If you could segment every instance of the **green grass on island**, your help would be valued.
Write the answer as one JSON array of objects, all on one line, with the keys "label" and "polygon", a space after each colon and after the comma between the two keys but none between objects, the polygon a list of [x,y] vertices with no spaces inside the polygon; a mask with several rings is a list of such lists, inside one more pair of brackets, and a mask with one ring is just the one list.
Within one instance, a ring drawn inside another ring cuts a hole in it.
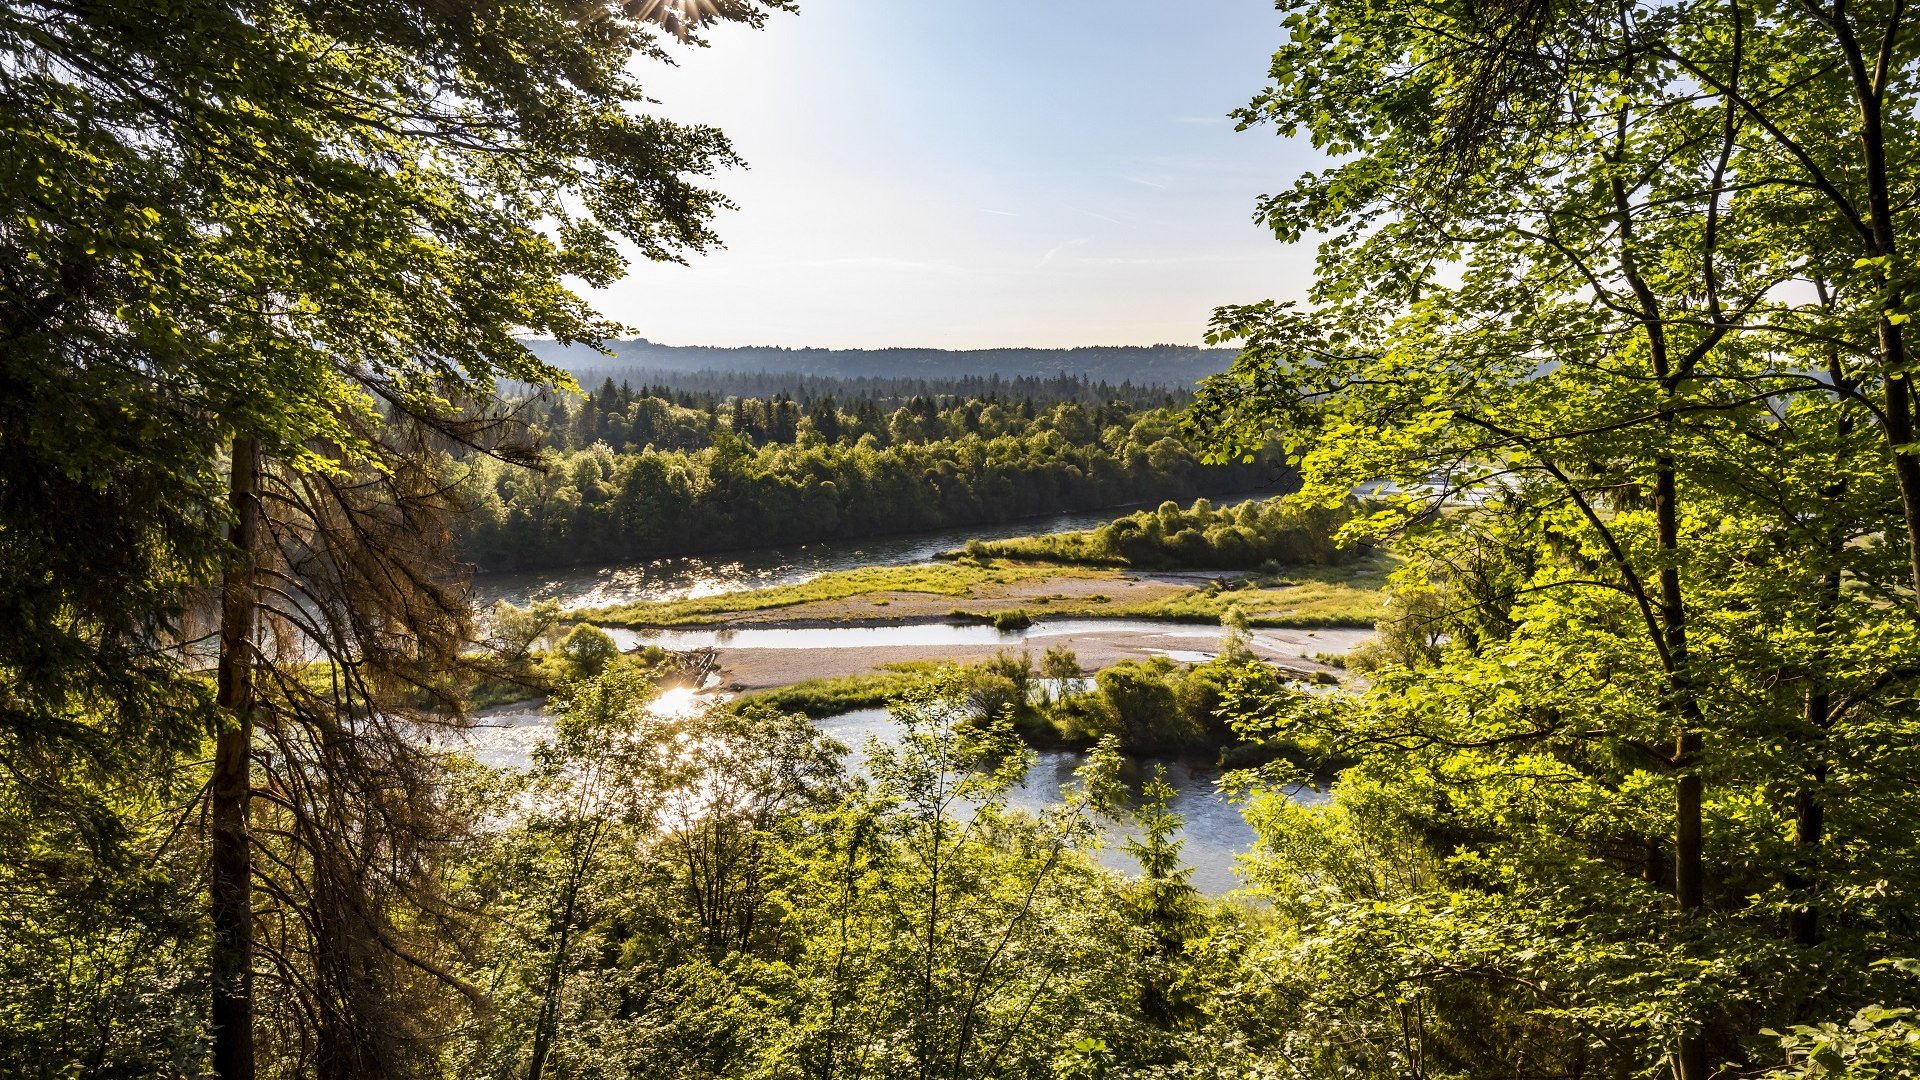
[{"label": "green grass on island", "polygon": [[[1253,626],[1371,627],[1378,617],[1392,557],[1381,551],[1335,547],[1333,537],[1358,509],[1297,507],[1275,497],[1218,509],[1203,499],[1183,508],[1172,503],[1123,516],[1094,530],[973,542],[934,564],[865,567],[826,573],[796,584],[673,601],[634,603],[584,613],[584,618],[600,625],[634,627],[710,626],[738,622],[745,616],[809,607],[792,617],[827,623],[907,622],[934,619],[984,620],[1011,630],[1040,617],[1123,617],[1216,623],[1237,607]],[[953,598],[952,604],[929,605],[927,598]],[[1113,581],[1114,589],[1085,584]]]},{"label": "green grass on island", "polygon": [[[585,613],[584,618],[599,625],[643,627],[699,626],[724,622],[730,616],[792,607],[804,604],[864,599],[864,607],[884,607],[885,594],[914,593],[965,598],[982,585],[1003,585],[1051,579],[1117,577],[1112,571],[1005,562],[988,563],[960,562],[888,567],[880,566],[829,572],[801,583],[681,600],[621,605]],[[873,613],[849,610],[846,619],[871,618]]]},{"label": "green grass on island", "polygon": [[1237,607],[1246,615],[1249,625],[1267,627],[1333,628],[1337,627],[1372,628],[1382,611],[1386,582],[1395,561],[1389,556],[1378,553],[1361,562],[1335,567],[1313,567],[1291,572],[1240,579],[1223,588],[1200,586],[1166,599],[1077,614],[1219,623],[1228,611]]},{"label": "green grass on island", "polygon": [[888,664],[875,671],[808,680],[743,696],[739,701],[769,704],[783,712],[797,712],[814,719],[830,717],[861,709],[883,707],[916,683],[925,679],[941,667],[937,662],[922,661]]},{"label": "green grass on island", "polygon": [[[1011,628],[1040,617],[1137,618],[1216,623],[1237,606],[1256,627],[1371,627],[1379,614],[1392,557],[1377,553],[1347,564],[1193,582],[1151,599],[1119,602],[1108,592],[1072,594],[1051,590],[1010,598],[1002,587],[1075,580],[1124,580],[1125,571],[1041,563],[972,560],[900,567],[872,567],[827,573],[803,583],[684,600],[630,604],[583,613],[582,618],[599,625],[634,627],[689,627],[723,625],[745,616],[810,605],[826,606],[808,613],[809,617],[852,623],[892,618],[904,622],[937,618],[986,620]],[[952,598],[952,602],[918,614],[901,610],[900,597],[912,594]]]}]

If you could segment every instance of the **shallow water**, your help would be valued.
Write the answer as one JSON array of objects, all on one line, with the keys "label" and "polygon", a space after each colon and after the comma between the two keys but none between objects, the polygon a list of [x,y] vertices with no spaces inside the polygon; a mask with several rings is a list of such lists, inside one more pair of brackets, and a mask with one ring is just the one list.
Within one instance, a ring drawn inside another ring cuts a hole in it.
[{"label": "shallow water", "polygon": [[[1163,763],[1175,792],[1171,808],[1183,820],[1179,835],[1184,863],[1192,869],[1191,882],[1205,894],[1220,895],[1241,884],[1235,874],[1236,858],[1250,847],[1255,837],[1240,808],[1217,790],[1220,770],[1178,760]],[[550,733],[550,718],[537,706],[492,711],[464,738],[465,749],[480,761],[501,768],[525,768],[536,745]],[[1068,750],[1040,750],[1024,782],[1008,796],[1009,806],[1037,813],[1058,802],[1063,788],[1075,781],[1075,772],[1086,762],[1086,754]],[[850,748],[849,768],[863,769],[868,739],[896,742],[901,728],[884,709],[864,709],[817,721],[819,730]],[[1130,830],[1112,825],[1107,829],[1107,846],[1099,853],[1100,862],[1122,872],[1135,873],[1139,869],[1119,845]],[[1125,780],[1136,795],[1142,781],[1150,776],[1155,763],[1129,763]],[[1327,796],[1310,788],[1289,793],[1296,802],[1316,805]]]},{"label": "shallow water", "polygon": [[829,649],[844,648],[965,645],[1014,645],[1061,636],[1092,633],[1147,634],[1217,642],[1222,634],[1218,625],[1172,623],[1141,619],[1061,619],[1040,621],[1019,630],[1000,630],[986,624],[923,623],[872,627],[758,628],[639,631],[611,629],[607,630],[624,649],[653,644],[675,651],[704,648],[741,649]]},{"label": "shallow water", "polygon": [[[1240,883],[1234,872],[1238,856],[1250,848],[1255,838],[1238,805],[1225,797],[1216,787],[1221,771],[1177,760],[1164,762],[1167,782],[1176,790],[1170,809],[1183,819],[1179,834],[1183,859],[1192,872],[1191,882],[1204,893],[1217,896],[1236,888]],[[1008,796],[1010,806],[1038,813],[1059,801],[1063,787],[1075,783],[1075,772],[1086,762],[1086,754],[1068,750],[1040,750],[1023,783]],[[818,721],[820,730],[853,749],[851,765],[858,770],[864,761],[863,748],[870,738],[886,743],[898,740],[900,727],[884,709],[865,709]],[[1102,864],[1127,873],[1137,873],[1138,867],[1119,845],[1131,829],[1108,827],[1107,845],[1098,855]],[[1151,775],[1155,763],[1130,763],[1125,780],[1136,797],[1142,782]],[[1325,794],[1306,789],[1292,794],[1296,801],[1315,803],[1325,800]]]},{"label": "shallow water", "polygon": [[[848,648],[974,646],[994,647],[1045,646],[1054,638],[1114,634],[1153,642],[1158,653],[1188,664],[1213,660],[1225,632],[1220,626],[1144,619],[1044,619],[1018,630],[1001,630],[985,624],[923,623],[874,627],[767,628],[664,630],[639,631],[611,628],[607,631],[623,650],[652,645],[676,651],[707,648],[730,650],[826,650]],[[1371,632],[1351,629],[1259,630],[1249,635],[1252,646],[1263,654],[1293,656],[1344,652]]]},{"label": "shallow water", "polygon": [[[475,598],[484,606],[505,598],[519,604],[550,598],[571,609],[697,597],[800,582],[829,571],[924,562],[971,539],[994,539],[1092,528],[1128,511],[1122,508],[937,532],[548,571],[484,575],[474,581]],[[1045,646],[1052,637],[1122,634],[1151,641],[1152,651],[1186,663],[1204,662],[1215,657],[1223,631],[1218,626],[1143,619],[1043,619],[1024,629],[1002,631],[988,625],[933,623],[878,627],[649,631],[609,630],[623,649],[652,644],[675,650],[702,648],[812,650],[870,647]],[[1254,838],[1239,808],[1216,789],[1220,771],[1173,760],[1164,764],[1175,794],[1172,808],[1184,821],[1179,835],[1194,884],[1209,895],[1236,888],[1235,863]],[[536,745],[550,733],[551,719],[537,705],[492,710],[460,741],[477,759],[500,768],[525,768]],[[1038,751],[1033,769],[1008,801],[1016,807],[1037,812],[1057,802],[1086,756],[1076,751]],[[1367,633],[1353,630],[1262,631],[1253,633],[1253,646],[1270,655],[1307,656],[1317,652],[1343,652]],[[851,767],[860,768],[867,739],[896,740],[899,728],[884,709],[866,709],[819,721],[820,729],[852,749]],[[1118,845],[1126,830],[1113,830],[1102,863],[1130,872],[1137,869]],[[688,709],[713,695],[683,693],[662,706]],[[1135,792],[1152,767],[1135,765],[1127,779]],[[1321,802],[1326,795],[1307,789],[1292,794],[1298,802]],[[1214,501],[1225,506],[1270,495],[1264,493]]]}]

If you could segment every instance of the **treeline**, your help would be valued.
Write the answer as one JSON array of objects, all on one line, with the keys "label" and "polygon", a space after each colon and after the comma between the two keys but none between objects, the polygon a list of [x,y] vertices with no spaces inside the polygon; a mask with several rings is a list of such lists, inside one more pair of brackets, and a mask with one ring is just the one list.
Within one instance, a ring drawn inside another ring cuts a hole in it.
[{"label": "treeline", "polygon": [[573,371],[617,368],[759,372],[776,371],[817,375],[946,378],[994,371],[1006,376],[1050,377],[1062,371],[1106,380],[1185,388],[1208,375],[1226,370],[1233,358],[1233,350],[1168,344],[1145,346],[1094,346],[1062,349],[1022,348],[955,350],[928,348],[836,349],[815,348],[671,346],[640,339],[607,342],[612,359],[586,346],[561,346],[551,341],[528,341],[527,346],[540,358]]},{"label": "treeline", "polygon": [[[595,438],[589,448],[558,453],[542,473],[482,460],[473,464],[466,482],[473,510],[455,523],[464,552],[483,569],[504,569],[614,561],[992,523],[1132,503],[1271,488],[1287,475],[1276,455],[1259,455],[1254,462],[1207,466],[1179,437],[1175,413],[1160,409],[1136,413],[1116,405],[1093,411],[1068,402],[1027,417],[1019,406],[972,401],[940,410],[923,400],[885,415],[873,410],[801,414],[796,403],[739,401],[741,420],[725,412],[710,429],[697,422],[710,414],[676,405],[665,415],[685,437],[669,451],[619,453],[612,438]],[[563,444],[600,430],[616,438],[627,415],[582,408]],[[637,396],[631,405],[651,407],[663,399]]]},{"label": "treeline", "polygon": [[716,432],[726,431],[752,445],[857,443],[869,435],[878,446],[980,435],[987,437],[1033,432],[1042,413],[1048,414],[1043,425],[1079,442],[1090,441],[1116,425],[1131,424],[1139,413],[1173,406],[1191,399],[1191,394],[1148,395],[1145,406],[1122,392],[1136,389],[1068,379],[1001,384],[996,380],[970,380],[966,383],[931,384],[918,380],[894,380],[890,386],[858,386],[831,379],[796,394],[784,388],[759,396],[741,393],[727,380],[717,380],[725,393],[677,382],[634,386],[607,379],[581,399],[562,397],[521,401],[513,407],[518,418],[549,447],[577,451],[601,442],[616,451],[703,449],[713,444]]},{"label": "treeline", "polygon": [[975,558],[1006,558],[1091,565],[1247,569],[1268,565],[1326,565],[1356,558],[1364,549],[1359,545],[1337,545],[1335,537],[1350,511],[1304,506],[1277,497],[1218,508],[1203,498],[1184,509],[1172,502],[1121,517],[1095,529],[992,541],[969,541],[964,554]]},{"label": "treeline", "polygon": [[[684,394],[696,400],[722,401],[736,397],[770,399],[785,396],[805,405],[817,398],[832,398],[848,409],[864,398],[888,410],[918,397],[940,400],[1029,403],[1038,409],[1069,401],[1092,407],[1120,401],[1138,408],[1184,405],[1193,399],[1192,385],[1172,387],[1123,379],[1117,382],[1061,372],[1048,376],[1031,375],[969,374],[935,377],[895,375],[849,376],[821,375],[778,371],[676,370],[622,367],[580,369],[573,373],[581,386],[596,395],[615,388],[630,397],[636,392],[678,400]],[[531,388],[521,386],[505,388],[506,397],[519,396]]]}]

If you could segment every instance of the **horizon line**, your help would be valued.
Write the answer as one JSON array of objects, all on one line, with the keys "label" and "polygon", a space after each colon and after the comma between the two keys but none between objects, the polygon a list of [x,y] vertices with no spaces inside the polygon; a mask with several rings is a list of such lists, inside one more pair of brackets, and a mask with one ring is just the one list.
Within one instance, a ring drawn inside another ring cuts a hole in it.
[{"label": "horizon line", "polygon": [[[1175,348],[1208,351],[1237,351],[1234,346],[1165,342],[1145,344],[1019,345],[953,346],[925,345],[863,345],[857,346],[746,344],[720,345],[698,344],[672,344],[641,337],[607,339],[607,344],[627,344],[642,343],[668,349],[769,350],[804,351],[861,352],[917,350],[956,353],[1020,350],[1050,352],[1102,349],[1142,349]],[[559,344],[555,338],[530,336],[517,339],[529,343]],[[564,346],[568,348],[594,348],[585,342],[574,342]]]}]

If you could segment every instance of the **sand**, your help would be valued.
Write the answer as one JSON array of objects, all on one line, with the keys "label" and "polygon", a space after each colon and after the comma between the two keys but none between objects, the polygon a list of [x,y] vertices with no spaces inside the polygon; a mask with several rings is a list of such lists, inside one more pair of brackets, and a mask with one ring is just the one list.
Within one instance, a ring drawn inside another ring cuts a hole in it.
[{"label": "sand", "polygon": [[[1190,662],[1217,650],[1217,627],[1170,625],[1165,632],[1149,633],[1123,629],[1108,631],[1094,630],[1036,638],[1021,645],[871,646],[810,649],[724,648],[718,650],[721,684],[735,692],[766,690],[811,679],[867,673],[889,663],[928,660],[980,660],[1001,651],[1027,649],[1037,658],[1048,647],[1066,647],[1075,652],[1084,670],[1094,672],[1124,660],[1166,655]],[[1372,633],[1366,629],[1261,629],[1253,632],[1253,653],[1281,667],[1306,674],[1336,670],[1311,658],[1315,654],[1342,655]]]},{"label": "sand", "polygon": [[1244,575],[1233,572],[1194,573],[1156,573],[1124,571],[1092,578],[1062,576],[976,586],[965,596],[905,591],[878,591],[847,598],[734,613],[719,621],[731,627],[764,626],[851,626],[939,620],[956,609],[978,612],[1020,609],[1037,618],[1046,616],[1052,603],[1083,610],[1094,597],[1105,596],[1114,608],[1167,599],[1217,579],[1230,580]]}]

